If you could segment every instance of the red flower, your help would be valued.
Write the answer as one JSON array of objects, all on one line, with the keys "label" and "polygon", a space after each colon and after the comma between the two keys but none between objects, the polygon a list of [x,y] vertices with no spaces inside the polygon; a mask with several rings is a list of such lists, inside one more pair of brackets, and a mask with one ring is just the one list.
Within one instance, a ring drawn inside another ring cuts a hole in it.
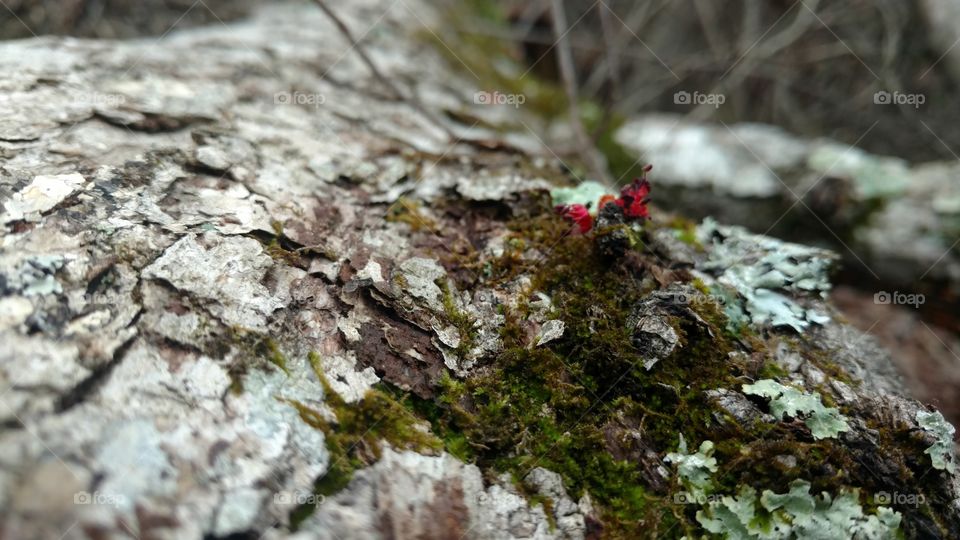
[{"label": "red flower", "polygon": [[[650,164],[643,168],[643,175],[621,189],[620,197],[615,198],[612,194],[603,195],[598,202],[597,208],[598,216],[605,206],[612,203],[623,209],[623,215],[626,220],[648,219],[649,215],[648,203],[651,187],[646,177],[648,172],[653,168]],[[593,219],[588,208],[582,204],[570,204],[568,205],[557,205],[555,209],[563,218],[576,224],[581,234],[589,232],[593,226]]]},{"label": "red flower", "polygon": [[643,169],[644,174],[641,177],[634,179],[632,183],[622,188],[621,193],[621,197],[614,202],[623,208],[625,217],[633,219],[644,219],[649,217],[649,211],[647,205],[649,201],[648,197],[651,188],[645,174],[653,168],[649,165]]},{"label": "red flower", "polygon": [[562,215],[564,219],[574,222],[578,227],[581,234],[589,232],[593,224],[593,219],[588,209],[583,204],[572,204],[568,205],[559,205],[555,207],[555,210]]}]

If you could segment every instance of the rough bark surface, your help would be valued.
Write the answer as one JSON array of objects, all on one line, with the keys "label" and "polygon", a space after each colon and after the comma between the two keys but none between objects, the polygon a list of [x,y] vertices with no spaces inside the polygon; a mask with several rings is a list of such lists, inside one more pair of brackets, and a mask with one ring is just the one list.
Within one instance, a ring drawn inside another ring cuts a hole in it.
[{"label": "rough bark surface", "polygon": [[[0,157],[3,238],[0,250],[0,415],[0,500],[5,538],[93,537],[194,538],[236,535],[315,538],[582,538],[604,529],[589,492],[568,493],[565,479],[543,467],[531,467],[520,481],[438,451],[355,443],[348,451],[366,458],[346,487],[324,496],[314,488],[345,457],[332,455],[329,424],[343,423],[342,407],[357,406],[378,381],[428,401],[441,393],[446,378],[465,378],[487,367],[501,350],[505,313],[531,285],[530,275],[489,282],[461,277],[510,250],[507,221],[530,213],[553,182],[569,180],[555,162],[520,150],[538,147],[529,135],[503,135],[446,119],[443,111],[459,112],[476,88],[444,66],[434,48],[413,36],[435,22],[429,10],[413,2],[369,1],[339,4],[338,12],[358,33],[378,21],[364,47],[385,74],[411,90],[433,113],[429,119],[378,83],[325,16],[309,6],[273,6],[246,22],[173,34],[159,43],[46,38],[0,44]],[[665,229],[649,236],[650,252],[626,256],[647,287],[662,288],[636,316],[717,336],[721,329],[672,299],[693,290],[680,276],[732,287],[745,296],[745,317],[783,347],[754,349],[777,363],[792,384],[829,393],[852,417],[841,444],[877,471],[879,485],[903,488],[901,453],[887,455],[874,436],[883,426],[916,431],[920,404],[905,397],[888,356],[869,339],[837,321],[821,297],[820,273],[778,267],[767,259],[785,249],[801,260],[828,260],[830,255],[708,224],[699,227],[696,250]],[[905,530],[936,536],[960,530],[956,475],[929,468],[927,455],[908,453],[910,468],[932,470],[926,479],[937,517],[903,509]],[[654,488],[671,481],[661,457],[674,448],[649,448],[641,422],[625,417],[604,427],[611,454],[641,464]],[[569,339],[544,310],[530,314],[524,328],[537,348]],[[735,388],[721,388],[717,420],[748,419],[756,406]],[[740,261],[782,274],[775,295],[735,269]],[[835,380],[809,359],[818,351],[788,345],[799,333],[852,379]],[[290,512],[317,496],[323,503],[294,528]],[[492,124],[513,111],[479,107],[471,114]],[[530,247],[517,256],[535,263],[546,255]],[[676,359],[665,350],[648,372]],[[682,354],[689,343],[672,340]]]}]

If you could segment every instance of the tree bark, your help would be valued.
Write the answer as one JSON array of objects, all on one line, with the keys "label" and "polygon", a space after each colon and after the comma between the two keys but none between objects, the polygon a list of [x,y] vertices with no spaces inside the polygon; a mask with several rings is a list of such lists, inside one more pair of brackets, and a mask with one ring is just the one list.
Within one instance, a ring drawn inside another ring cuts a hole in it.
[{"label": "tree bark", "polygon": [[[144,538],[257,537],[345,538],[354,537],[580,538],[606,531],[604,501],[544,467],[531,466],[518,485],[486,459],[467,464],[452,455],[452,438],[437,446],[425,416],[402,433],[371,440],[381,422],[404,399],[442,402],[452,381],[469,381],[497,366],[513,311],[552,255],[515,231],[526,218],[562,227],[543,200],[551,185],[571,182],[558,163],[537,154],[532,134],[497,135],[494,131],[448,120],[443,111],[461,112],[477,84],[447,68],[431,45],[415,38],[422,24],[438,25],[437,15],[419,4],[370,1],[339,4],[336,10],[384,75],[404,84],[433,114],[382,92],[375,77],[325,15],[311,6],[270,6],[245,22],[175,33],[156,43],[45,38],[0,44],[0,63],[7,76],[0,89],[0,195],[4,235],[0,249],[0,399],[3,423],[0,433],[0,530],[9,538],[132,536]],[[784,381],[829,395],[850,417],[851,431],[836,445],[878,471],[872,489],[921,489],[898,476],[903,458],[931,473],[922,480],[936,517],[900,508],[907,532],[959,533],[956,476],[930,467],[921,447],[879,447],[875,435],[915,433],[921,405],[906,396],[885,352],[834,318],[832,308],[798,276],[781,285],[803,308],[798,333],[752,312],[759,341],[741,344],[732,358],[768,358],[781,366]],[[722,227],[697,229],[699,249],[679,241],[666,215],[636,229],[650,249],[633,248],[612,267],[656,290],[636,313],[721,339],[724,329],[692,308],[668,303],[669,294],[693,291],[693,282],[721,285],[732,270],[789,248],[810,261],[831,256]],[[651,494],[673,477],[661,459],[676,448],[623,446],[646,436],[626,419],[600,427],[623,436],[609,451],[649,472]],[[526,314],[522,326],[542,347],[558,340],[593,339],[564,333],[562,324],[546,322],[544,311]],[[757,407],[736,387],[724,389],[714,414],[726,422]],[[347,418],[373,403],[386,403],[362,433],[348,432]],[[494,281],[483,273],[512,252],[519,262],[517,275]],[[687,334],[647,370],[665,369],[692,349]],[[321,487],[350,462],[352,478],[328,493]],[[501,108],[477,106],[470,113],[493,124],[505,114]],[[291,517],[303,505],[318,506],[309,517]],[[486,439],[469,439],[479,453]]]}]

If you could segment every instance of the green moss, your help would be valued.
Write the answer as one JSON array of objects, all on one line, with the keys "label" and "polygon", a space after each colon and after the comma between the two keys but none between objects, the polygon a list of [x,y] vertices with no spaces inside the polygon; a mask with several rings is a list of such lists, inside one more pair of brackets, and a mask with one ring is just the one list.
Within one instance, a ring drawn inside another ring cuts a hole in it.
[{"label": "green moss", "polygon": [[270,222],[273,233],[272,235],[265,233],[253,234],[251,235],[263,245],[264,252],[276,261],[290,266],[301,267],[305,267],[306,264],[300,252],[288,238],[284,236],[282,223],[276,220]]},{"label": "green moss", "polygon": [[768,359],[763,365],[758,372],[758,377],[762,379],[771,379],[784,378],[789,374],[784,368],[774,361]]},{"label": "green moss", "polygon": [[[331,446],[343,450],[342,455],[350,455],[346,449],[362,446],[370,450],[375,458],[379,458],[380,450],[379,441],[386,441],[397,449],[430,450],[440,450],[441,441],[426,430],[421,419],[411,413],[409,409],[391,395],[391,391],[382,387],[370,389],[358,403],[348,404],[333,390],[322,371],[321,360],[316,353],[310,352],[308,359],[324,390],[325,402],[332,410],[337,420],[332,424],[327,422],[317,413],[311,413],[302,407],[298,407],[304,420],[325,432]],[[350,460],[363,458],[358,454],[350,456]]]},{"label": "green moss", "polygon": [[[505,472],[520,480],[538,465],[560,474],[570,495],[575,498],[588,491],[602,516],[605,538],[697,534],[696,505],[672,505],[669,500],[681,487],[672,484],[664,494],[637,461],[617,460],[610,441],[630,429],[644,441],[642,451],[652,450],[661,455],[676,448],[681,432],[693,448],[706,440],[716,441],[715,455],[722,468],[716,478],[718,493],[736,493],[742,484],[782,494],[793,480],[808,479],[815,490],[836,493],[846,488],[863,487],[865,495],[881,489],[863,480],[867,473],[859,459],[836,440],[813,440],[801,422],[779,422],[740,426],[736,421],[716,422],[716,416],[724,417],[706,394],[717,388],[739,389],[743,382],[786,375],[775,362],[757,363],[748,355],[729,355],[733,350],[767,351],[767,343],[747,327],[735,334],[727,331],[728,321],[720,306],[705,301],[690,305],[707,325],[678,316],[672,321],[681,339],[676,351],[647,372],[634,349],[628,320],[636,305],[658,286],[635,261],[641,254],[614,260],[599,254],[592,235],[569,236],[569,226],[544,207],[542,213],[512,220],[503,255],[488,262],[487,286],[500,286],[525,274],[531,283],[515,307],[500,306],[506,322],[500,330],[504,351],[463,381],[444,377],[437,400],[403,402],[420,417],[427,418],[449,452],[498,474]],[[544,347],[531,347],[528,317],[534,312],[528,302],[537,291],[550,296],[553,309],[545,316],[565,321],[564,336]],[[690,285],[707,294],[706,285],[692,280]],[[830,406],[828,391],[823,389],[824,402]],[[832,365],[824,357],[817,364]]]},{"label": "green moss", "polygon": [[230,350],[235,350],[235,359],[228,369],[228,373],[231,379],[231,391],[236,394],[243,392],[243,377],[252,369],[269,369],[270,365],[289,375],[286,358],[276,341],[270,337],[242,327],[234,326],[228,328],[222,341],[211,346],[213,354],[225,354]]},{"label": "green moss", "polygon": [[[954,503],[953,495],[945,490],[937,491],[937,487],[944,486],[938,482],[930,482],[928,476],[932,473],[928,456],[924,454],[927,449],[928,439],[923,436],[922,430],[918,430],[907,424],[890,425],[877,419],[869,419],[866,426],[877,434],[877,452],[885,456],[885,462],[899,465],[899,470],[889,473],[890,478],[896,478],[899,492],[922,496],[923,500],[913,512],[921,515],[939,528],[941,537],[949,537],[949,527],[943,522],[943,518],[948,512],[947,508]],[[891,486],[886,485],[868,486],[867,491],[873,494],[891,491]]]},{"label": "green moss", "polygon": [[721,466],[721,473],[715,479],[718,486],[717,492],[729,494],[736,493],[742,485],[750,485],[756,489],[785,490],[793,480],[811,480],[817,492],[835,493],[848,486],[856,486],[859,479],[852,477],[855,463],[842,445],[833,440],[809,442],[796,439],[794,430],[787,426],[757,425],[758,439],[751,441],[722,441],[718,443],[718,454],[723,453],[724,457],[718,460]]},{"label": "green moss", "polygon": [[[662,455],[677,448],[681,433],[692,448],[707,440],[716,442],[717,493],[735,494],[745,484],[783,494],[792,480],[810,480],[814,491],[836,493],[847,487],[863,487],[865,496],[885,488],[874,484],[861,459],[834,439],[813,440],[801,422],[777,422],[740,426],[736,421],[716,422],[726,414],[716,409],[706,393],[717,388],[739,389],[744,382],[786,376],[775,362],[758,363],[748,355],[729,355],[735,350],[769,353],[767,342],[746,328],[733,335],[721,307],[706,301],[690,305],[706,325],[692,317],[675,317],[671,321],[681,340],[674,353],[646,371],[634,347],[629,321],[637,305],[658,286],[647,270],[649,256],[635,252],[619,259],[606,258],[596,249],[593,235],[569,236],[570,227],[552,212],[547,201],[537,201],[538,209],[511,220],[502,256],[475,261],[489,270],[470,284],[497,287],[529,276],[529,287],[520,294],[517,305],[498,307],[506,321],[500,329],[503,352],[482,362],[465,380],[442,376],[435,400],[425,400],[386,386],[374,389],[359,403],[347,404],[328,387],[317,354],[308,357],[320,380],[336,422],[296,402],[302,418],[326,433],[331,456],[331,471],[317,482],[317,493],[328,495],[344,488],[355,470],[378,459],[382,439],[399,448],[434,450],[442,448],[465,461],[476,463],[489,477],[507,473],[521,480],[536,466],[560,473],[567,491],[575,500],[588,491],[601,515],[604,537],[697,536],[696,505],[669,504],[680,485],[663,486],[643,466],[648,451]],[[564,336],[542,347],[532,347],[531,299],[537,291],[551,297],[552,312],[545,315],[566,322]],[[475,338],[472,318],[460,310],[447,282],[441,282],[445,318],[459,330],[464,344]],[[881,431],[883,442],[905,457],[922,455],[923,445],[910,439],[908,432]],[[552,518],[549,501],[535,494],[527,494],[534,504],[540,503]],[[920,459],[915,470],[905,463],[903,477],[919,478]],[[639,440],[643,446],[623,449],[613,445]],[[805,355],[814,349],[799,341],[793,344]],[[824,352],[817,365],[835,367]],[[692,280],[690,285],[708,295],[705,284]],[[421,421],[429,422],[430,433],[418,427]],[[823,388],[824,402],[830,406],[828,389]]]},{"label": "green moss", "polygon": [[676,216],[667,221],[666,227],[672,230],[678,239],[688,245],[702,251],[704,247],[697,237],[696,231],[697,227],[697,223],[692,220]]},{"label": "green moss", "polygon": [[549,498],[539,494],[532,494],[525,492],[523,492],[529,502],[531,507],[538,505],[542,507],[547,519],[550,532],[554,532],[557,525],[552,500]]},{"label": "green moss", "polygon": [[475,321],[469,314],[459,309],[448,282],[445,278],[439,278],[435,283],[441,289],[442,295],[442,302],[446,319],[451,324],[457,329],[460,339],[460,343],[454,352],[460,357],[464,357],[472,347],[476,337]]},{"label": "green moss", "polygon": [[300,266],[302,262],[300,255],[295,251],[285,249],[277,238],[273,238],[264,248],[265,252],[272,258],[290,266]]},{"label": "green moss", "polygon": [[694,278],[690,283],[690,285],[702,294],[708,297],[711,293],[711,290],[702,280],[698,278]]},{"label": "green moss", "polygon": [[[660,455],[675,450],[682,432],[691,448],[712,439],[720,469],[715,478],[716,493],[734,494],[745,484],[783,494],[794,480],[809,480],[817,493],[861,486],[866,497],[885,488],[872,483],[859,459],[836,440],[812,441],[803,423],[789,421],[740,426],[734,421],[716,422],[717,411],[706,393],[717,388],[739,388],[743,382],[786,375],[773,361],[757,365],[746,356],[728,355],[736,349],[766,350],[765,340],[747,331],[742,336],[726,332],[727,320],[720,307],[705,301],[690,305],[709,328],[692,318],[675,317],[672,322],[681,340],[675,352],[647,372],[632,343],[631,315],[639,302],[658,286],[637,262],[638,252],[614,261],[597,252],[593,236],[569,236],[569,227],[546,207],[543,213],[515,219],[502,256],[484,261],[490,269],[485,286],[499,286],[526,274],[530,284],[513,307],[499,306],[506,321],[500,330],[504,350],[461,381],[448,375],[441,379],[435,400],[424,400],[385,385],[370,391],[360,403],[347,404],[328,386],[318,354],[309,357],[336,421],[293,401],[303,420],[325,432],[331,456],[329,472],[314,486],[318,494],[330,495],[344,488],[356,470],[378,459],[384,439],[395,447],[431,451],[442,448],[462,460],[475,463],[491,478],[506,472],[519,481],[537,466],[559,473],[574,500],[588,492],[601,515],[604,538],[626,538],[700,534],[695,515],[697,505],[671,505],[671,497],[683,488],[678,484],[656,485],[643,465],[644,458],[630,460],[613,457],[652,451]],[[565,321],[565,335],[543,347],[530,347],[530,300],[537,291],[549,295],[553,309],[547,316]],[[460,331],[463,343],[473,339],[473,319],[459,309],[449,286],[440,281],[446,319]],[[905,456],[922,455],[923,446],[903,433],[884,432],[883,440]],[[639,436],[643,447],[614,450],[611,441],[636,441]],[[528,492],[532,504],[541,504],[552,520],[549,499]],[[262,357],[268,360],[277,347],[264,339]],[[291,517],[296,523],[310,513],[311,508],[299,508]],[[905,464],[903,475],[920,476]],[[798,341],[792,345],[804,352],[810,348]],[[690,282],[703,293],[704,283]],[[921,510],[930,515],[936,506]]]},{"label": "green moss", "polygon": [[[330,454],[328,471],[314,483],[315,494],[327,496],[338,492],[348,484],[355,470],[369,465],[380,458],[383,440],[398,450],[408,449],[420,452],[435,452],[443,447],[442,442],[428,431],[422,421],[400,402],[391,395],[391,391],[383,388],[372,388],[358,403],[348,404],[331,387],[322,369],[322,361],[318,353],[312,352],[308,354],[308,360],[324,391],[325,404],[332,410],[335,420],[330,421],[321,413],[297,401],[287,401],[296,409],[304,422],[324,432],[326,445]],[[313,506],[306,505],[292,512],[291,521],[295,527],[313,511]]]},{"label": "green moss", "polygon": [[271,338],[267,337],[261,343],[262,347],[266,349],[267,354],[266,359],[272,364],[276,366],[288,375],[289,373],[285,356],[283,355],[275,341]]},{"label": "green moss", "polygon": [[432,433],[442,441],[444,450],[465,462],[471,462],[475,460],[476,452],[467,436],[459,430],[453,429],[449,423],[445,422],[446,408],[452,405],[449,400],[450,396],[457,394],[460,383],[444,373],[440,383],[443,390],[436,401],[424,399],[392,387],[391,392],[394,397],[418,417],[424,419],[430,423]]},{"label": "green moss", "polygon": [[422,212],[420,201],[410,199],[405,197],[401,197],[390,207],[385,219],[389,222],[405,223],[410,226],[411,230],[416,231],[426,230],[431,232],[438,233],[439,227],[436,222]]},{"label": "green moss", "polygon": [[[694,321],[677,321],[683,347],[648,373],[637,355],[627,321],[636,305],[654,286],[626,260],[609,260],[596,250],[591,236],[568,236],[569,227],[548,210],[539,216],[511,222],[512,236],[502,257],[491,262],[490,283],[506,282],[522,274],[532,275],[529,293],[542,292],[551,297],[554,308],[548,317],[561,319],[567,324],[564,336],[545,347],[530,347],[526,318],[531,311],[526,296],[515,309],[501,308],[507,321],[501,329],[504,351],[466,380],[443,379],[441,396],[432,404],[414,404],[417,414],[428,418],[449,451],[471,459],[482,467],[522,478],[538,465],[560,474],[574,499],[588,491],[603,513],[606,535],[629,537],[649,533],[648,524],[657,523],[669,528],[678,519],[648,487],[639,463],[614,459],[604,429],[615,429],[621,418],[636,418],[646,445],[665,451],[676,446],[679,432],[701,440],[712,433],[711,409],[705,392],[720,387],[732,387],[738,373],[726,359],[731,347],[724,336],[712,336]],[[697,308],[707,320],[725,321],[720,311],[706,306]],[[546,257],[532,261],[521,255],[532,248]]]}]

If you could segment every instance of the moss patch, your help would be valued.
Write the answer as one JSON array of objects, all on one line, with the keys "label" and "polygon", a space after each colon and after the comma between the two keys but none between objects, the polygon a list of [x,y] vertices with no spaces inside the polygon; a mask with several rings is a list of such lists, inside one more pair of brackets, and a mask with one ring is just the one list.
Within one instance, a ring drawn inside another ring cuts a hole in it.
[{"label": "moss patch", "polygon": [[[784,370],[771,361],[770,338],[744,328],[734,335],[720,306],[705,301],[690,304],[696,315],[671,315],[670,323],[680,338],[676,350],[647,371],[632,342],[634,310],[662,284],[653,277],[667,274],[654,256],[631,250],[619,258],[608,258],[597,248],[595,235],[570,235],[570,226],[552,212],[546,201],[538,211],[523,213],[511,221],[502,256],[477,260],[486,270],[482,277],[472,276],[458,287],[516,287],[525,279],[516,304],[498,307],[506,320],[500,331],[503,349],[496,357],[484,359],[467,379],[442,378],[434,400],[424,400],[386,386],[371,391],[361,403],[347,405],[328,387],[315,354],[310,357],[324,386],[336,422],[295,403],[304,419],[327,433],[331,457],[331,471],[317,483],[318,493],[329,494],[345,487],[354,471],[379,457],[381,439],[399,447],[433,450],[442,448],[464,461],[475,463],[491,478],[508,472],[518,484],[536,466],[559,473],[571,498],[589,493],[600,515],[603,537],[618,538],[699,536],[695,504],[675,504],[673,498],[683,487],[675,480],[665,480],[656,470],[663,455],[676,449],[682,433],[691,448],[713,440],[719,469],[714,478],[718,494],[737,494],[743,485],[784,494],[793,480],[809,480],[814,492],[839,493],[848,488],[861,488],[861,503],[868,507],[873,494],[915,484],[929,465],[922,459],[924,447],[906,427],[871,426],[880,433],[879,448],[850,448],[837,439],[814,440],[802,421],[739,423],[714,405],[707,392],[721,388],[739,390],[743,384],[765,378],[786,380]],[[465,338],[471,336],[473,320],[458,308],[449,286],[441,285],[445,315]],[[536,317],[564,320],[565,335],[541,347],[532,347]],[[878,481],[870,452],[898,455],[904,464],[895,482]],[[926,494],[933,502],[903,515],[935,523],[939,494]],[[800,340],[792,344],[801,355],[821,367],[835,366],[826,353],[816,354]],[[549,313],[538,312],[536,292],[552,299]],[[704,293],[705,284],[671,271],[672,275]],[[832,405],[827,385],[821,389],[825,405]],[[841,369],[826,369],[827,376],[845,377]],[[756,398],[755,405],[766,411],[767,402]],[[423,420],[430,424],[430,433],[419,428]],[[529,494],[532,502],[546,502],[535,494]]]},{"label": "moss patch", "polygon": [[[651,486],[641,461],[616,458],[611,452],[610,429],[624,418],[636,419],[644,446],[658,452],[676,447],[679,432],[700,440],[715,433],[706,391],[734,385],[737,372],[726,356],[731,347],[724,335],[711,336],[691,321],[677,321],[683,346],[649,372],[644,369],[632,343],[632,331],[627,322],[635,306],[656,286],[632,257],[609,259],[597,251],[591,236],[569,236],[569,226],[548,210],[537,217],[514,220],[503,256],[489,262],[488,283],[506,283],[521,275],[532,275],[531,286],[515,309],[501,308],[507,320],[501,331],[504,349],[496,359],[465,380],[444,379],[442,392],[434,403],[409,403],[418,414],[427,417],[452,454],[475,461],[481,468],[510,473],[519,480],[537,465],[559,473],[574,499],[588,491],[602,511],[606,535],[628,537],[650,533],[649,526],[669,528],[677,522],[677,514],[662,503],[662,495]],[[566,322],[565,336],[544,347],[532,348],[529,342],[529,296],[538,291],[551,297],[553,310],[548,316]],[[703,314],[706,318],[723,320],[722,314],[716,311]]]},{"label": "moss patch", "polygon": [[228,373],[231,379],[231,391],[237,395],[243,391],[243,377],[252,369],[268,369],[272,366],[288,374],[286,358],[275,340],[270,337],[248,329],[234,326],[227,329],[226,336],[218,350],[224,352],[232,348],[236,351],[236,357],[233,363],[228,367]]},{"label": "moss patch", "polygon": [[[496,474],[507,472],[519,481],[538,465],[559,473],[573,499],[589,493],[600,513],[604,537],[617,538],[695,536],[701,529],[696,520],[697,505],[672,504],[681,486],[651,473],[651,462],[676,448],[681,433],[692,448],[709,439],[716,443],[718,493],[735,494],[744,484],[782,494],[793,480],[810,480],[815,492],[840,493],[844,489],[861,487],[861,503],[886,487],[871,481],[861,456],[836,439],[814,440],[801,420],[740,425],[712,403],[706,392],[720,388],[739,389],[742,384],[764,378],[784,378],[785,372],[773,362],[756,359],[770,356],[766,340],[747,328],[735,334],[727,330],[728,320],[719,306],[699,301],[690,306],[706,324],[676,316],[671,322],[681,339],[675,352],[646,372],[632,342],[631,314],[641,300],[660,287],[648,270],[656,258],[632,251],[616,260],[599,253],[594,236],[570,236],[569,226],[545,207],[542,212],[512,221],[503,256],[487,261],[486,286],[502,286],[528,275],[530,284],[515,307],[500,306],[506,322],[501,329],[504,351],[463,381],[445,377],[436,401],[401,400],[418,416],[429,419],[433,430],[451,453]],[[537,291],[550,296],[553,308],[545,317],[566,322],[565,335],[543,347],[531,347],[531,300]],[[810,359],[819,366],[836,366],[823,355]],[[690,286],[702,291],[706,286],[691,279]],[[822,388],[825,403],[831,405],[827,387]],[[762,409],[768,404],[758,399],[755,404]],[[685,223],[670,225],[681,230]]]},{"label": "moss patch", "polygon": [[389,209],[385,219],[389,222],[405,223],[410,226],[411,230],[416,231],[424,230],[435,233],[438,231],[438,224],[431,218],[423,213],[420,202],[406,197],[400,197]]},{"label": "moss patch", "polygon": [[458,357],[463,358],[472,347],[476,337],[476,331],[474,327],[475,320],[467,313],[459,309],[450,287],[445,278],[441,278],[436,281],[437,286],[441,289],[444,312],[447,321],[457,329],[460,339],[459,345],[454,351]]},{"label": "moss patch", "polygon": [[[322,361],[318,354],[311,352],[308,359],[324,390],[325,403],[332,409],[335,420],[329,420],[321,413],[297,401],[287,402],[297,409],[303,421],[324,432],[326,445],[330,454],[328,471],[314,483],[315,493],[322,496],[332,495],[347,486],[355,470],[372,464],[380,458],[383,440],[394,448],[400,450],[408,449],[423,452],[439,451],[443,446],[442,442],[428,431],[426,424],[387,391],[381,388],[374,388],[368,391],[362,400],[354,404],[348,404],[331,387],[322,370]],[[291,522],[294,528],[314,511],[314,505],[307,504],[297,509],[291,514]]]}]

